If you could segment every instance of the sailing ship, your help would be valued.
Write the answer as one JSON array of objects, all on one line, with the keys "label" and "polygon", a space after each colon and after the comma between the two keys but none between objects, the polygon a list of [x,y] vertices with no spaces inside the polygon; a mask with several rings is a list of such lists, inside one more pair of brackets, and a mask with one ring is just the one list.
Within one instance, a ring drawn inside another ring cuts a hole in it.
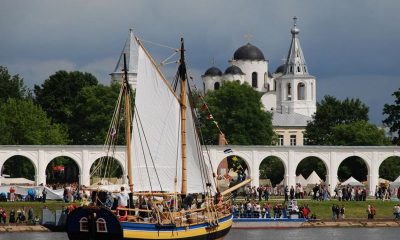
[{"label": "sailing ship", "polygon": [[[113,119],[110,127],[108,141],[115,143],[115,135],[118,123],[125,122],[125,130],[128,184],[130,192],[129,206],[120,206],[113,210],[104,206],[104,193],[93,191],[91,204],[77,208],[68,214],[66,229],[70,240],[82,239],[223,239],[233,225],[228,194],[249,181],[247,181],[223,192],[218,192],[208,155],[204,154],[200,141],[198,124],[191,97],[191,89],[188,83],[188,74],[186,68],[184,42],[181,38],[179,67],[173,85],[168,82],[140,39],[135,36],[135,43],[137,47],[138,67],[134,104],[131,104],[133,92],[128,81],[126,62],[124,69],[125,74]],[[108,146],[109,152],[113,153],[113,148]]]}]

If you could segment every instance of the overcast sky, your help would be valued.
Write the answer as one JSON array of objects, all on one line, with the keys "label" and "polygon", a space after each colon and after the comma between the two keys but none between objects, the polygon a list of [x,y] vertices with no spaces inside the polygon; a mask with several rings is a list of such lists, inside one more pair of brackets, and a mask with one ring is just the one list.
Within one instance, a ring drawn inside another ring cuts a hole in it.
[{"label": "overcast sky", "polygon": [[[382,108],[385,103],[394,103],[394,98],[390,95],[400,87],[399,47],[400,39],[400,0],[364,0],[340,1],[316,0],[270,1],[200,0],[196,1],[182,0],[160,1],[76,0],[2,0],[0,7],[0,65],[7,67],[12,75],[17,74],[24,78],[25,84],[31,88],[36,84],[41,85],[47,77],[62,69],[70,71],[75,70],[92,72],[102,84],[110,84],[109,74],[113,71],[127,37],[130,27],[142,39],[175,47],[179,46],[179,37],[184,36],[187,49],[187,58],[192,75],[199,81],[202,73],[213,64],[211,59],[215,59],[215,65],[223,70],[228,66],[227,60],[232,58],[234,51],[247,42],[245,34],[252,35],[251,42],[262,50],[269,63],[269,71],[274,72],[288,52],[291,36],[290,32],[293,22],[292,17],[297,15],[301,44],[310,73],[317,77],[317,96],[319,100],[328,94],[341,99],[348,97],[361,99],[370,109],[370,122],[380,124],[383,119]],[[171,54],[170,49],[146,45],[157,60],[161,61]]]}]

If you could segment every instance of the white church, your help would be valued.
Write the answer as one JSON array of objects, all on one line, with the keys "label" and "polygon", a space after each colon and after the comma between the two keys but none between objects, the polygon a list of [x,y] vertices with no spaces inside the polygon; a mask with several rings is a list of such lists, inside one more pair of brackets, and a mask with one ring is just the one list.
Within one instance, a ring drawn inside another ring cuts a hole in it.
[{"label": "white church", "polygon": [[[223,72],[218,68],[214,66],[208,69],[202,76],[205,92],[216,90],[226,81],[238,81],[241,83],[246,83],[262,94],[261,100],[264,106],[264,110],[273,113],[273,117],[272,126],[278,137],[277,145],[304,145],[303,133],[308,121],[312,120],[311,116],[316,112],[316,78],[309,74],[298,36],[300,31],[296,23],[297,18],[295,16],[294,21],[294,25],[291,29],[291,33],[292,37],[288,55],[285,64],[279,66],[272,75],[269,70],[268,60],[260,49],[249,43],[237,49],[234,53],[232,59],[228,61],[230,66]],[[135,87],[137,74],[137,48],[132,29],[130,31],[129,36],[124,46],[123,50],[113,73],[110,74],[112,82],[121,81],[123,74],[123,54],[125,53],[127,58],[128,74],[128,79],[132,86]]]},{"label": "white church", "polygon": [[260,49],[250,43],[240,47],[234,53],[232,59],[228,61],[230,66],[223,72],[218,68],[214,66],[208,69],[202,76],[205,92],[216,90],[226,81],[237,81],[241,83],[246,83],[262,94],[261,100],[265,110],[273,113],[273,127],[278,136],[278,140],[277,145],[304,145],[303,133],[308,121],[311,121],[311,117],[316,111],[316,78],[309,73],[298,36],[300,31],[296,23],[297,18],[294,18],[294,25],[291,29],[292,38],[287,58],[284,64],[278,67],[272,75],[269,71],[268,60]]}]

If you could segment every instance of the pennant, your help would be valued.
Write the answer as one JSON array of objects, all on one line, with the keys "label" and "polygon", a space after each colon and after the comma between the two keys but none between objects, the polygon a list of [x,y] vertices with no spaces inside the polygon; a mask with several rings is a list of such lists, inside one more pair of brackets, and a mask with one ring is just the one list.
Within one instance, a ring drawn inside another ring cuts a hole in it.
[{"label": "pennant", "polygon": [[116,131],[115,127],[113,126],[110,134],[112,139],[114,139],[116,135],[117,132]]},{"label": "pennant", "polygon": [[224,150],[225,155],[226,154],[234,152],[232,150],[232,149],[228,149]]}]

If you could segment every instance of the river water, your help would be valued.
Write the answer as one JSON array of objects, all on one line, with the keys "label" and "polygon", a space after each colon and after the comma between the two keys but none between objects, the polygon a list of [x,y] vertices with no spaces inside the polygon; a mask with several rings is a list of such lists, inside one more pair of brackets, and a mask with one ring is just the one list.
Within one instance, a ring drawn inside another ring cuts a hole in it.
[{"label": "river water", "polygon": [[[302,228],[298,229],[294,228],[292,229],[255,230],[231,230],[227,237],[224,239],[229,240],[304,240],[362,240],[392,240],[400,238],[400,228]],[[68,240],[66,233],[60,233],[52,232],[48,233],[30,232],[28,233],[0,233],[0,240],[25,240],[27,239],[32,240]]]}]

